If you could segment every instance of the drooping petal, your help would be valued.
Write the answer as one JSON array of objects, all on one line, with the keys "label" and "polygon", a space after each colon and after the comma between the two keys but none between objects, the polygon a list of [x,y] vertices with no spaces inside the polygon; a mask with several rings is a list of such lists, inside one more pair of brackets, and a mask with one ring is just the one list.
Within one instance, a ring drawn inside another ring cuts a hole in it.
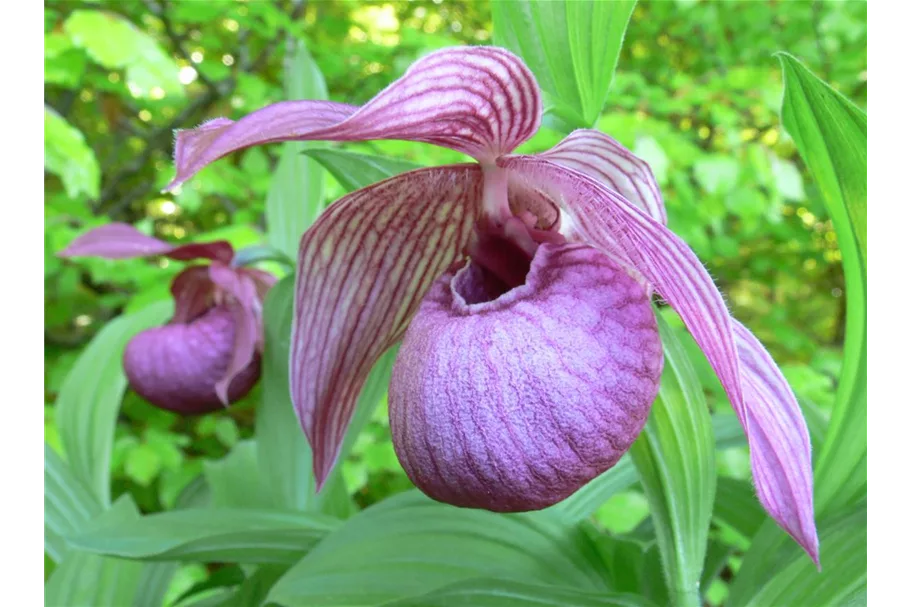
[{"label": "drooping petal", "polygon": [[394,367],[389,396],[390,426],[396,452],[411,481],[431,497],[454,505],[510,512],[545,508],[565,498],[619,461],[641,431],[658,390],[663,358],[655,317],[645,290],[609,257],[594,247],[580,244],[542,244],[537,250],[524,284],[502,293],[491,292],[483,270],[473,263],[436,280],[406,333]]},{"label": "drooping petal", "polygon": [[127,345],[124,355],[124,370],[132,388],[147,400],[158,407],[187,415],[207,413],[218,409],[245,396],[255,384],[260,375],[260,362],[258,357],[253,360],[233,379],[223,400],[216,392],[215,384],[224,376],[232,357],[235,339],[235,323],[231,310],[225,306],[217,306],[189,323],[170,324],[146,330],[136,335]]},{"label": "drooping petal", "polygon": [[234,254],[233,247],[227,241],[217,241],[205,243],[193,243],[176,246],[146,235],[135,229],[132,225],[114,222],[97,227],[74,239],[59,255],[63,257],[76,257],[91,256],[112,259],[124,259],[160,255],[183,261],[201,258],[230,262]]},{"label": "drooping petal", "polygon": [[216,393],[224,404],[228,405],[228,390],[234,379],[246,369],[257,356],[257,344],[261,348],[260,340],[262,321],[262,302],[259,298],[254,279],[244,271],[226,266],[216,261],[209,268],[210,279],[224,292],[232,297],[224,304],[232,314],[234,329],[234,340],[230,359],[223,375],[215,384]]},{"label": "drooping petal", "polygon": [[795,395],[772,358],[754,335],[738,321],[732,319],[742,371],[745,407],[736,410],[745,429],[750,447],[751,465],[758,498],[764,507],[781,526],[805,549],[817,565],[819,565],[819,548],[814,518],[812,484],[813,474],[809,459],[810,445],[808,430]]},{"label": "drooping petal", "polygon": [[583,173],[595,179],[633,203],[654,219],[666,225],[667,221],[666,210],[658,184],[648,164],[608,135],[592,129],[580,129],[571,133],[556,146],[537,156]]},{"label": "drooping petal", "polygon": [[173,279],[170,290],[175,302],[175,313],[171,320],[172,323],[187,323],[197,318],[213,307],[216,288],[209,275],[209,266],[199,265],[186,268]]},{"label": "drooping petal", "polygon": [[[644,276],[679,314],[714,369],[740,418],[750,443],[754,467],[765,477],[763,490],[768,498],[776,487],[790,486],[790,490],[775,494],[769,514],[784,528],[795,535],[814,560],[819,556],[812,551],[816,543],[815,529],[812,524],[812,476],[794,472],[811,470],[809,443],[805,441],[783,445],[764,442],[759,431],[781,438],[767,422],[770,416],[786,415],[801,434],[807,434],[805,423],[781,388],[782,379],[770,380],[776,368],[769,358],[762,367],[754,364],[759,355],[746,356],[743,335],[735,335],[735,326],[720,293],[694,253],[680,238],[625,199],[588,176],[539,157],[514,156],[500,160],[501,166],[512,169],[537,187],[548,189],[554,198],[561,201],[575,228],[590,242],[625,260]],[[796,520],[792,513],[801,513]]]},{"label": "drooping petal", "polygon": [[534,134],[540,123],[542,110],[539,89],[533,75],[519,58],[506,50],[492,47],[456,47],[436,51],[415,62],[403,75],[361,108],[328,102],[290,101],[267,106],[235,122],[219,118],[196,129],[178,132],[175,151],[176,175],[169,188],[179,185],[208,164],[231,152],[253,145],[292,140],[352,141],[378,139],[399,139],[431,143],[463,152],[479,160],[491,161],[500,154],[507,153]]},{"label": "drooping petal", "polygon": [[333,466],[360,391],[373,364],[402,334],[430,284],[460,255],[470,233],[482,193],[482,172],[476,164],[414,170],[355,192],[334,203],[302,237],[296,281],[296,301],[291,358],[291,389],[296,411],[313,450],[314,470],[318,485],[322,485]]}]

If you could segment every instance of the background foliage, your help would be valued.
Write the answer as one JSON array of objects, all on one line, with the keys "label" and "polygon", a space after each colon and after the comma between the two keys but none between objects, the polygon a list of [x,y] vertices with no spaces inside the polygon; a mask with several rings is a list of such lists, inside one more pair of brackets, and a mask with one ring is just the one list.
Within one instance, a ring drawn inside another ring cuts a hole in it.
[{"label": "background foliage", "polygon": [[[260,504],[237,503],[266,493],[237,486],[258,477],[269,457],[284,457],[304,448],[290,436],[277,453],[252,441],[254,426],[284,428],[294,419],[271,419],[259,404],[270,381],[229,410],[191,420],[153,408],[127,389],[95,375],[91,367],[69,374],[92,338],[122,339],[117,322],[154,324],[167,317],[168,284],[180,266],[171,261],[62,261],[54,256],[78,233],[111,220],[126,221],[171,242],[224,237],[239,247],[270,240],[293,255],[294,236],[278,237],[264,219],[266,208],[299,196],[306,226],[323,206],[358,184],[339,167],[331,171],[332,153],[308,151],[332,146],[291,144],[251,149],[214,164],[172,196],[158,193],[171,176],[172,131],[218,116],[238,117],[278,99],[327,97],[336,101],[362,104],[426,51],[456,44],[507,43],[509,34],[492,27],[502,3],[473,2],[233,2],[109,2],[47,2],[45,9],[45,281],[46,303],[45,356],[46,466],[88,519],[104,509],[104,517],[119,521],[191,504],[203,483],[214,500],[230,507],[260,507],[311,499],[271,477],[268,486],[288,489]],[[544,128],[523,150],[545,149],[559,140],[568,120],[590,119],[650,163],[664,191],[671,227],[695,249],[727,296],[731,309],[772,351],[807,410],[809,425],[824,428],[835,404],[848,310],[840,244],[816,174],[812,176],[780,121],[782,70],[773,53],[787,50],[862,109],[866,99],[866,6],[860,2],[712,2],[680,1],[635,4],[603,112],[590,112],[601,100],[584,102],[579,116],[551,113]],[[715,503],[704,578],[709,604],[724,604],[743,554],[764,518],[752,498],[745,447],[723,442],[731,417],[719,384],[675,317],[665,317],[691,361],[714,416],[719,494],[742,497],[738,505]],[[339,517],[409,488],[390,443],[381,388],[373,398],[378,405],[350,449],[335,494],[321,497]],[[178,567],[169,562],[133,573],[154,587],[159,578],[170,602],[199,584],[254,593],[257,579],[267,590],[298,554],[278,546],[255,574],[236,565],[219,565],[226,545],[195,547]],[[639,459],[605,502],[581,510],[590,525],[622,540],[596,547],[603,559],[625,562],[649,522],[648,483],[636,481],[649,462]],[[99,408],[92,428],[114,428],[111,459],[78,461],[97,486],[66,478],[65,445],[76,440],[65,396],[57,398],[67,381],[84,383],[80,397],[110,404]],[[344,149],[430,166],[460,159],[457,153],[417,144],[380,142],[348,145]],[[48,577],[61,561],[68,548],[62,540],[45,547]],[[295,521],[263,515],[262,524],[281,540]],[[340,563],[351,557],[344,537],[335,536],[322,552],[336,551]],[[300,600],[305,588],[278,584],[275,596]],[[647,577],[658,552],[645,550],[636,575]],[[98,556],[55,582],[105,565]],[[288,306],[278,287],[268,303],[278,314]],[[618,585],[589,577],[583,587],[618,589]],[[336,523],[329,519],[307,523],[323,535]],[[443,592],[439,604],[457,604]],[[428,514],[416,504],[413,517]],[[121,315],[142,310],[140,319]],[[188,550],[176,545],[155,550]]]}]

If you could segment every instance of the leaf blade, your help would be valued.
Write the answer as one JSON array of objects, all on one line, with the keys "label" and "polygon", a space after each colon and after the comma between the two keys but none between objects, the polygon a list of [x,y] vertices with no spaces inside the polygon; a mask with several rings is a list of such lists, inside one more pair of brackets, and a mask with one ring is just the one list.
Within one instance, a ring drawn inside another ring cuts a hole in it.
[{"label": "leaf blade", "polygon": [[699,605],[699,585],[706,554],[709,526],[715,493],[716,477],[714,461],[714,440],[711,420],[701,387],[681,345],[663,318],[658,314],[659,328],[665,350],[665,367],[660,390],[645,428],[630,451],[651,510],[666,578],[674,603],[678,605]]}]

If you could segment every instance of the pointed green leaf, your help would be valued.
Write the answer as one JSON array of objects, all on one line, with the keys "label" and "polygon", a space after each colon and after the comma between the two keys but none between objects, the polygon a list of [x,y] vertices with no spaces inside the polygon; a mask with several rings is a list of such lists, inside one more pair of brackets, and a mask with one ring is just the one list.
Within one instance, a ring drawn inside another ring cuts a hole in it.
[{"label": "pointed green leaf", "polygon": [[123,351],[128,341],[139,332],[165,322],[173,314],[173,301],[162,301],[130,314],[123,315],[105,325],[87,346],[65,379],[56,401],[56,419],[67,460],[75,477],[87,486],[103,506],[110,503],[110,463],[116,420],[127,383],[122,367]]},{"label": "pointed green leaf", "polygon": [[547,104],[571,128],[592,128],[605,103],[617,64],[627,26],[636,0],[616,0],[609,2],[594,0],[537,2],[532,0],[512,0],[491,3],[495,43],[508,48],[523,58],[534,74],[546,97]]},{"label": "pointed green leaf", "polygon": [[73,533],[100,514],[102,510],[100,503],[82,482],[76,478],[69,467],[54,450],[45,443],[44,503],[45,551],[55,563],[60,563],[69,548],[64,537]]},{"label": "pointed green leaf", "polygon": [[715,443],[712,433],[712,425],[704,395],[683,348],[663,318],[658,314],[659,328],[664,346],[665,358],[660,390],[644,430],[631,449],[631,455],[650,506],[667,583],[673,603],[679,606],[700,605],[699,584],[704,563],[716,483],[714,456]]},{"label": "pointed green leaf", "polygon": [[[266,212],[267,235],[269,243],[293,259],[297,259],[297,251],[301,235],[313,222],[322,210],[324,202],[324,179],[323,170],[317,163],[301,154],[311,144],[304,142],[283,143],[280,160],[272,179],[266,201]],[[325,81],[321,72],[304,44],[298,42],[292,46],[286,59],[285,72],[286,98],[290,100],[304,99],[321,100],[328,98]]]},{"label": "pointed green leaf", "polygon": [[170,511],[146,516],[136,519],[94,526],[85,532],[70,538],[71,545],[86,551],[109,556],[156,561],[190,561],[256,563],[294,563],[338,525],[337,520],[324,516],[299,513],[283,513],[263,510],[222,508],[218,509],[194,509]]},{"label": "pointed green leaf", "polygon": [[657,607],[641,595],[583,591],[571,588],[551,585],[532,584],[507,580],[471,579],[446,586],[421,595],[387,603],[383,607]]},{"label": "pointed green leaf", "polygon": [[847,305],[844,358],[836,402],[826,438],[816,462],[816,508],[819,515],[835,510],[864,496],[866,492],[866,182],[866,114],[812,73],[789,54],[779,53],[779,57],[784,75],[785,85],[782,109],[782,123],[794,140],[803,159],[821,192],[834,225],[842,255],[846,286]]},{"label": "pointed green leaf", "polygon": [[401,173],[420,168],[422,166],[408,161],[327,148],[314,148],[303,151],[306,155],[318,162],[333,175],[342,187],[349,192],[359,189]]},{"label": "pointed green leaf", "polygon": [[[140,563],[92,554],[73,549],[69,551],[65,558],[56,568],[45,586],[45,605],[52,607],[67,605],[132,605],[142,578],[144,565]],[[138,510],[128,497],[119,500],[106,512],[101,515],[97,522],[104,524],[121,524],[138,518]]]},{"label": "pointed green leaf", "polygon": [[[810,605],[824,607],[845,605],[851,599],[865,593],[867,569],[867,513],[865,503],[839,513],[819,523],[820,557],[822,568],[820,573],[794,542],[778,542],[773,545],[761,543],[762,551],[751,549],[745,557],[739,573],[731,587],[728,603],[731,607],[764,607],[770,605]],[[756,572],[772,572],[770,577],[756,576]]]},{"label": "pointed green leaf", "polygon": [[288,607],[304,606],[312,607],[380,605],[392,600],[419,595],[458,581],[481,577],[566,586],[582,591],[608,592],[602,562],[590,537],[580,529],[568,525],[552,512],[521,515],[502,515],[484,511],[457,508],[431,501],[415,491],[391,498],[354,516],[291,569],[273,588],[268,599]]}]

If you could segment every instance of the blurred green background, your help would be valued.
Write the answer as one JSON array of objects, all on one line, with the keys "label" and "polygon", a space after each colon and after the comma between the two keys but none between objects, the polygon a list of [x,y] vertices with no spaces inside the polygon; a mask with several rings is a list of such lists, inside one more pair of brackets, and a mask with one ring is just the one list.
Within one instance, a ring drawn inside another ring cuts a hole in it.
[{"label": "blurred green background", "polygon": [[[168,296],[168,286],[180,264],[158,261],[58,260],[54,254],[85,229],[110,221],[126,221],[171,242],[224,238],[241,247],[263,241],[263,210],[281,147],[260,147],[238,153],[209,167],[174,195],[159,193],[172,176],[172,132],[221,115],[236,118],[286,96],[287,59],[295,44],[305,44],[323,73],[331,100],[359,104],[372,97],[426,51],[457,44],[489,44],[492,40],[491,10],[487,2],[435,2],[247,1],[165,2],[141,1],[47,2],[45,6],[45,421],[48,444],[59,448],[54,422],[54,402],[62,381],[87,342],[110,318]],[[634,11],[609,99],[598,126],[648,161],[662,187],[672,228],[693,247],[725,294],[734,313],[768,346],[801,399],[824,416],[833,404],[844,326],[844,284],[835,234],[817,192],[779,123],[782,73],[772,53],[785,49],[864,109],[866,105],[866,4],[862,2],[784,1],[716,2],[682,1],[640,2]],[[251,434],[258,388],[245,401],[216,414],[190,420],[156,409],[129,392],[119,418],[113,464],[114,496],[128,491],[146,513],[173,506],[180,492],[210,463]],[[366,505],[409,486],[391,447],[385,411],[381,408],[360,438],[343,472],[359,504]],[[614,497],[597,513],[597,521],[611,531],[630,530],[647,515],[646,499],[635,489]],[[378,142],[346,147],[431,165],[460,160],[460,154],[419,144]],[[720,474],[746,479],[749,469],[745,447],[720,453]],[[703,364],[699,370],[713,407],[728,408],[711,371]],[[546,149],[563,134],[544,127],[522,150]],[[325,201],[307,201],[310,206],[329,203],[344,192],[328,173]],[[182,569],[187,585],[207,575],[201,564]]]}]

